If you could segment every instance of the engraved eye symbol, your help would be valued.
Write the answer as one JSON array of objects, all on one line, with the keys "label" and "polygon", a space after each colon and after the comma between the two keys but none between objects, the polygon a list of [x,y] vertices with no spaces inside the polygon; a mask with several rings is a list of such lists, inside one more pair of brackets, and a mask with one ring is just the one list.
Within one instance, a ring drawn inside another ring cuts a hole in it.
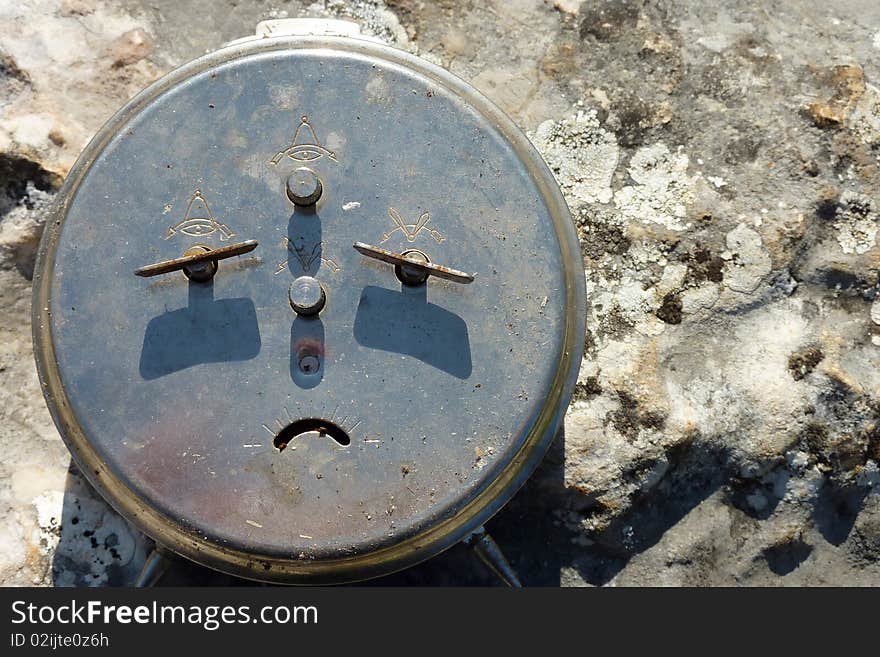
[{"label": "engraved eye symbol", "polygon": [[171,239],[178,231],[186,235],[194,237],[208,236],[219,230],[221,241],[225,241],[235,235],[228,225],[223,224],[216,220],[200,190],[196,190],[190,198],[183,219],[177,224],[169,227],[164,239]]},{"label": "engraved eye symbol", "polygon": [[308,147],[304,148],[296,148],[289,152],[288,156],[295,160],[303,162],[309,162],[320,158],[325,154],[329,156],[333,155],[327,151],[321,152],[313,148]]},{"label": "engraved eye symbol", "polygon": [[194,223],[180,228],[181,232],[191,236],[200,236],[214,232],[215,228],[212,224],[198,220],[198,223]]},{"label": "engraved eye symbol", "polygon": [[334,162],[338,162],[333,152],[321,145],[309,121],[307,116],[303,116],[294,134],[293,140],[290,146],[280,151],[270,160],[270,164],[277,164],[286,157],[301,162],[310,162],[325,157]]}]

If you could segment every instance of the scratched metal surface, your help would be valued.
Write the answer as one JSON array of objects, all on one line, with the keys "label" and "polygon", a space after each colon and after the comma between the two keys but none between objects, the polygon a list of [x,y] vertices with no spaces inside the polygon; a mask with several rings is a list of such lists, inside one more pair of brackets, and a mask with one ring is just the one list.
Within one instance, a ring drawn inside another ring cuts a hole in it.
[{"label": "scratched metal surface", "polygon": [[[47,277],[49,330],[71,417],[113,476],[149,506],[205,543],[280,559],[328,559],[376,551],[453,516],[518,457],[548,397],[556,401],[567,313],[578,311],[564,267],[573,236],[558,227],[535,177],[492,121],[439,81],[371,53],[308,49],[256,52],[199,72],[153,99],[127,121],[89,164],[61,215]],[[152,279],[136,278],[133,269],[179,255],[196,243],[215,247],[252,239],[260,246],[250,255],[222,262],[212,283],[191,283],[179,272]],[[476,282],[465,286],[433,278],[420,289],[400,285],[391,266],[364,258],[351,247],[358,240],[395,251],[418,247],[435,262],[475,274]],[[296,317],[287,302],[287,286],[302,273],[319,278],[328,300],[318,319]],[[315,211],[295,209],[283,192],[287,174],[306,163],[323,179],[324,193]],[[279,452],[272,435],[303,416],[330,419],[346,430],[352,441],[344,447],[330,437],[300,436]],[[302,376],[294,354],[302,344],[319,346],[323,362],[317,375]]]}]

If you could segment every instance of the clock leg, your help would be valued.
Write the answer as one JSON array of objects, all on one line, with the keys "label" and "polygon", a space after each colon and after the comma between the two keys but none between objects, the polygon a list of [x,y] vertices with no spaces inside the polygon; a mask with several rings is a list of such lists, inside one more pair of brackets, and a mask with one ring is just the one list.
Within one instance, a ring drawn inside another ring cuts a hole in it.
[{"label": "clock leg", "polygon": [[509,587],[518,588],[522,587],[520,580],[498,545],[484,527],[480,527],[463,542],[472,547],[477,557],[497,576]]},{"label": "clock leg", "polygon": [[134,587],[143,588],[155,586],[169,568],[171,562],[164,552],[157,545],[148,556],[140,573],[133,584]]}]

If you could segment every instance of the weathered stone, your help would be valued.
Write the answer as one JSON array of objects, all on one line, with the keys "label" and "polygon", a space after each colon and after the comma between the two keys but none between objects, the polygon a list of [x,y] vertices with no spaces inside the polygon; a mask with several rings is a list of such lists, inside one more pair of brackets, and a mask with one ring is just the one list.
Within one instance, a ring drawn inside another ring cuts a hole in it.
[{"label": "weathered stone", "polygon": [[110,54],[112,61],[114,67],[118,67],[130,65],[147,57],[151,52],[153,48],[153,40],[141,27],[128,31],[121,35],[110,44]]},{"label": "weathered stone", "polygon": [[535,145],[542,153],[563,187],[580,203],[598,202],[607,203],[611,198],[611,179],[618,162],[618,146],[613,136],[602,128],[594,112],[580,112],[572,119],[555,124],[549,121],[540,124],[533,138]]},{"label": "weathered stone", "polygon": [[[880,512],[880,251],[877,247],[880,125],[880,5],[807,1],[804,8],[611,0],[489,3],[361,0],[289,3],[275,10],[251,0],[221,6],[207,0],[105,3],[88,0],[36,0],[0,7],[0,350],[0,537],[0,583],[76,584],[129,582],[150,543],[114,514],[68,467],[69,459],[44,406],[31,359],[28,280],[47,205],[82,146],[119,105],[165,70],[239,36],[260,19],[304,15],[354,18],[366,32],[446,66],[475,85],[521,124],[554,172],[570,206],[581,243],[589,297],[587,352],[558,444],[520,494],[488,525],[529,584],[879,584],[878,531]],[[436,560],[390,579],[395,582],[486,583],[489,575],[453,549]],[[176,583],[221,577],[179,567]]]},{"label": "weathered stone", "polygon": [[94,12],[97,5],[97,0],[61,0],[59,12],[64,16],[85,16]]}]

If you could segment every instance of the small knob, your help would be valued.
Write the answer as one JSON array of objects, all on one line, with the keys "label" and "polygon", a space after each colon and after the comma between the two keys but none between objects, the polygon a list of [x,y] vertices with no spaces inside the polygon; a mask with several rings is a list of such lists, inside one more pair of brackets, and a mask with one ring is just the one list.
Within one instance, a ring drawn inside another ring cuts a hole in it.
[{"label": "small knob", "polygon": [[292,308],[298,315],[305,316],[310,316],[315,315],[322,310],[326,302],[326,296],[323,287],[317,279],[309,276],[301,276],[294,280],[289,289],[289,301]]},{"label": "small knob", "polygon": [[293,171],[288,177],[286,183],[286,193],[289,200],[298,206],[305,207],[315,205],[322,195],[323,189],[323,185],[315,172],[306,167],[300,167]]},{"label": "small knob", "polygon": [[407,285],[414,286],[419,286],[426,282],[429,276],[429,271],[423,266],[430,263],[428,256],[423,252],[416,249],[410,249],[399,254],[409,262],[395,265],[395,273],[399,280]]},{"label": "small knob", "polygon": [[[206,282],[212,279],[218,269],[218,265],[216,260],[197,260],[192,264],[183,267],[182,270],[186,277],[197,282]],[[202,245],[197,245],[188,249],[184,252],[183,257],[201,256],[212,251],[209,247]]]}]

